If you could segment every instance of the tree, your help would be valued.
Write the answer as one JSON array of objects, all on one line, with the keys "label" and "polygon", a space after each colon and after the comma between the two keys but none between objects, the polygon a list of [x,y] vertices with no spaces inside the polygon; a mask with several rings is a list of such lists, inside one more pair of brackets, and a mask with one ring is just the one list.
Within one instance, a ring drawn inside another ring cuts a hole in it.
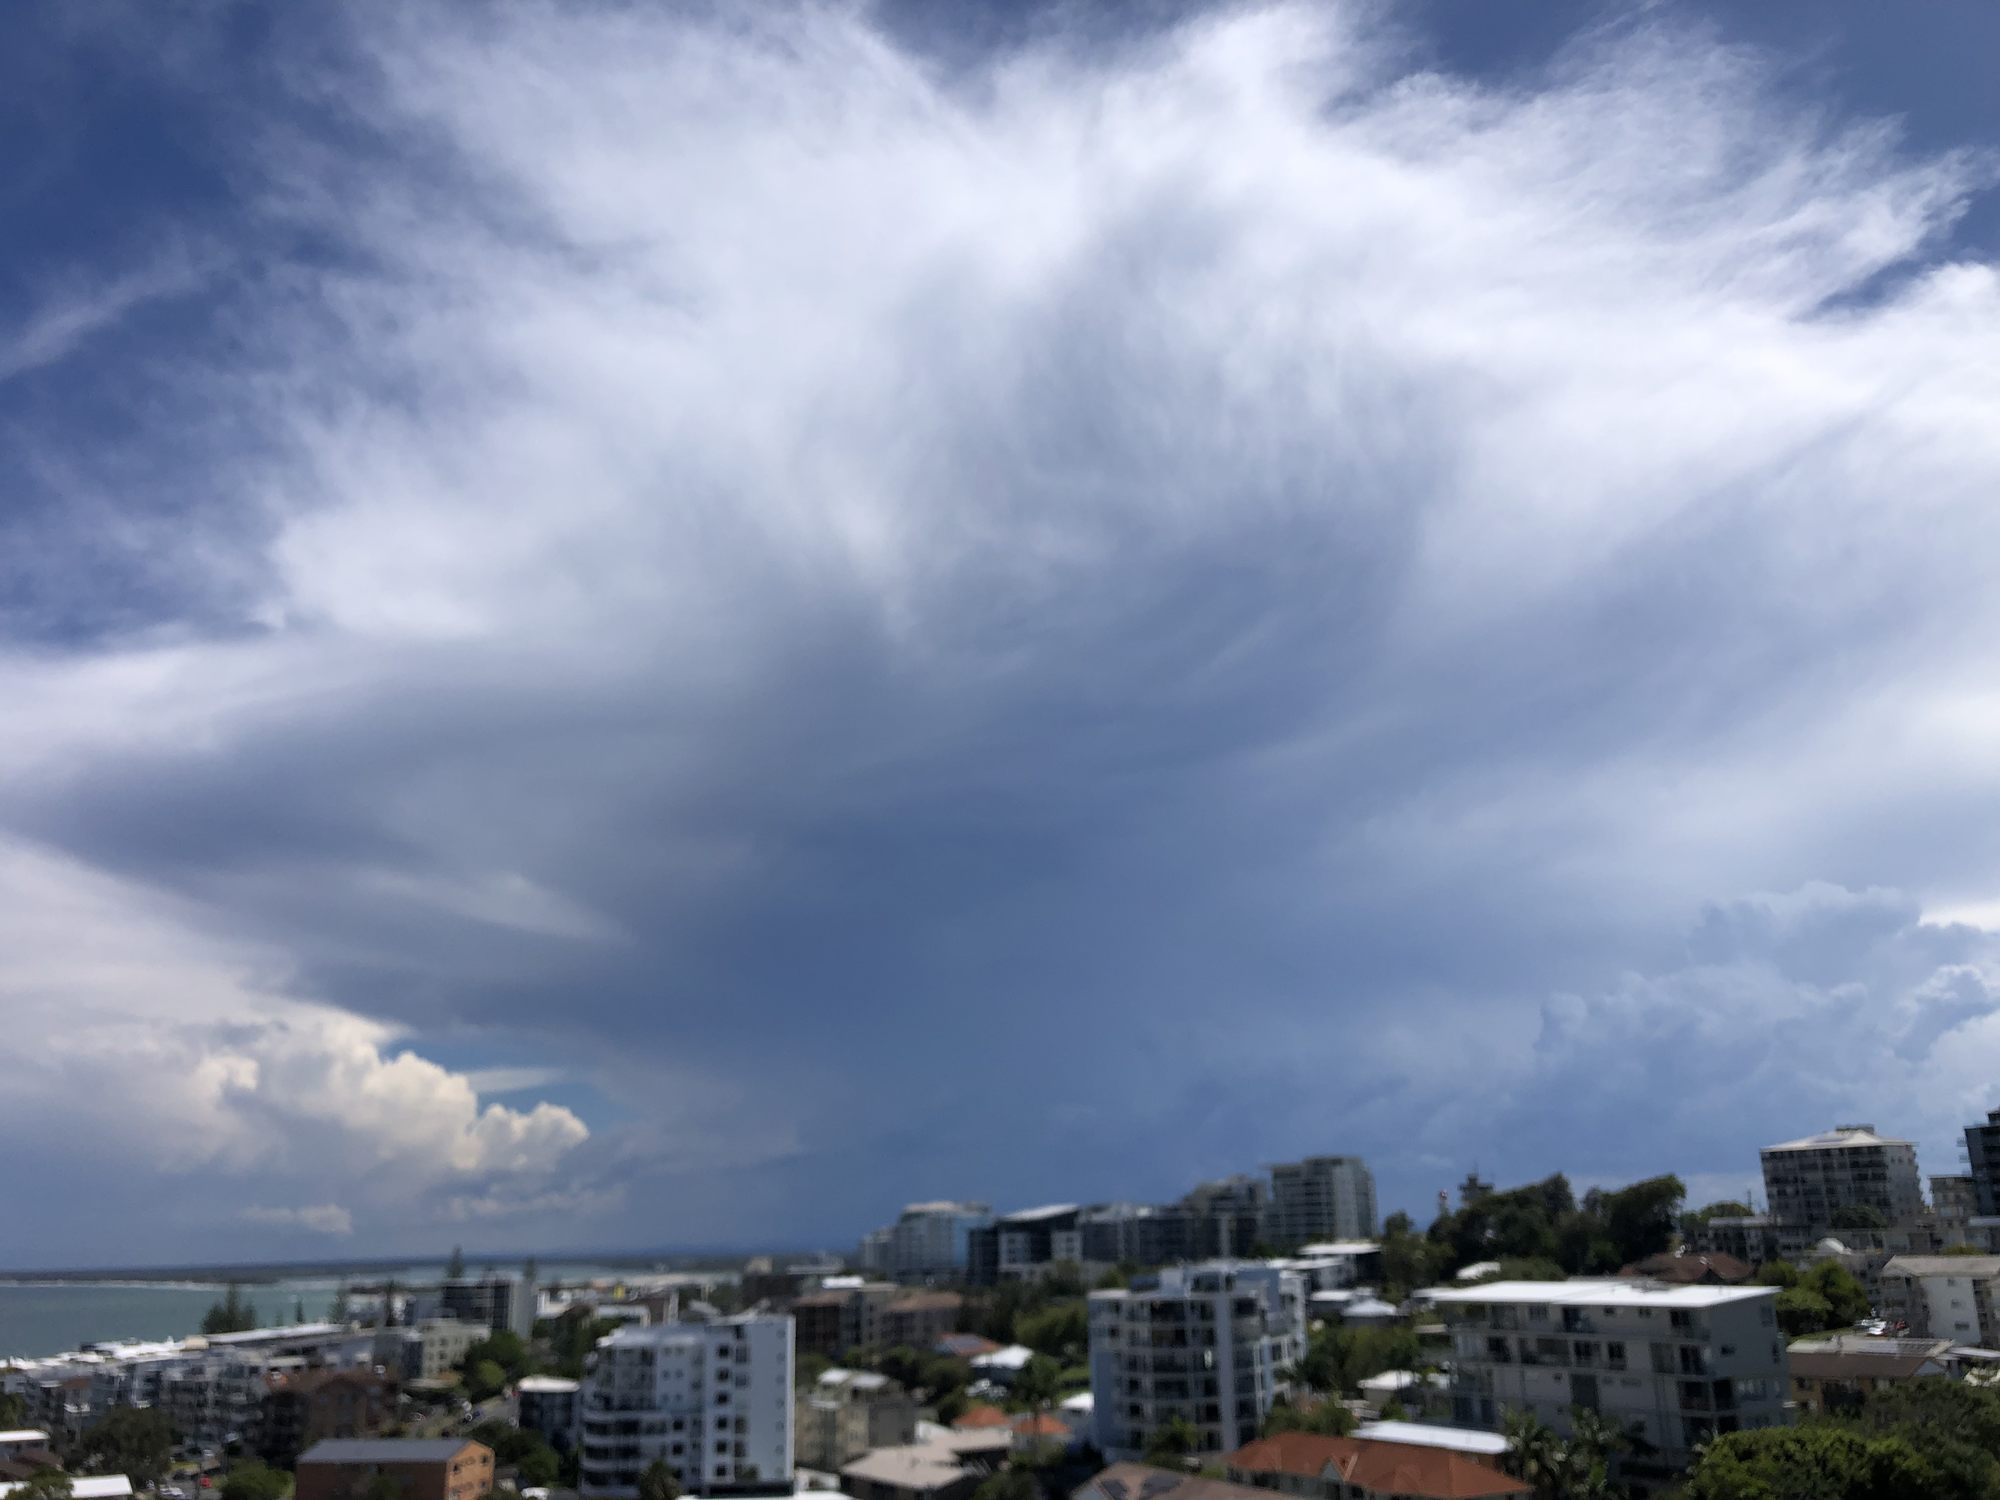
[{"label": "tree", "polygon": [[344,1281],[339,1287],[328,1313],[328,1320],[334,1323],[344,1325],[351,1321],[350,1293]]},{"label": "tree", "polygon": [[1601,1214],[1620,1266],[1669,1249],[1677,1228],[1679,1213],[1685,1197],[1685,1187],[1677,1175],[1667,1174],[1639,1181],[1617,1191],[1601,1195]]},{"label": "tree", "polygon": [[219,1491],[219,1500],[281,1500],[291,1489],[290,1476],[256,1459],[249,1459],[232,1466]]},{"label": "tree", "polygon": [[1846,1204],[1834,1210],[1828,1220],[1830,1227],[1841,1229],[1877,1230],[1887,1228],[1889,1223],[1887,1216],[1879,1209],[1869,1204]]},{"label": "tree", "polygon": [[11,1500],[71,1500],[73,1487],[70,1476],[59,1468],[44,1466],[35,1469],[11,1493]]},{"label": "tree", "polygon": [[469,1370],[474,1365],[489,1361],[499,1365],[510,1379],[516,1379],[529,1372],[530,1353],[524,1341],[516,1333],[502,1329],[469,1348],[460,1368]]},{"label": "tree", "polygon": [[1147,1464],[1178,1469],[1184,1468],[1183,1460],[1195,1451],[1199,1440],[1198,1432],[1185,1417],[1175,1416],[1150,1435],[1145,1446],[1144,1459]]},{"label": "tree", "polygon": [[25,1398],[19,1394],[0,1392],[0,1430],[14,1430],[27,1426],[28,1405]]},{"label": "tree", "polygon": [[463,1279],[466,1274],[466,1264],[461,1247],[454,1245],[446,1267],[445,1274],[447,1279]]},{"label": "tree", "polygon": [[464,1379],[467,1396],[474,1401],[484,1401],[500,1393],[506,1387],[507,1379],[505,1369],[495,1361],[485,1360],[469,1364],[464,1371]]},{"label": "tree", "polygon": [[130,1478],[135,1488],[152,1488],[165,1475],[171,1460],[176,1435],[166,1416],[155,1408],[113,1407],[105,1416],[84,1430],[69,1452],[67,1467],[73,1472],[123,1474]]},{"label": "tree", "polygon": [[1948,1480],[1910,1442],[1897,1435],[1870,1435],[1840,1423],[1820,1421],[1793,1426],[1722,1435],[1707,1446],[1683,1489],[1687,1500],[1915,1500],[1980,1500],[1980,1492],[1948,1487]]},{"label": "tree", "polygon": [[1354,1414],[1338,1400],[1324,1399],[1307,1406],[1296,1406],[1281,1397],[1273,1405],[1260,1428],[1260,1436],[1269,1437],[1283,1432],[1296,1431],[1331,1436],[1347,1436],[1353,1432],[1357,1424]]},{"label": "tree", "polygon": [[1537,1500],[1604,1500],[1616,1493],[1611,1477],[1616,1458],[1630,1447],[1630,1441],[1617,1427],[1593,1411],[1577,1408],[1570,1415],[1571,1437],[1564,1439],[1527,1409],[1509,1409],[1502,1424],[1509,1446],[1501,1461],[1505,1471],[1532,1484]]},{"label": "tree", "polygon": [[656,1459],[640,1473],[638,1485],[638,1500],[677,1500],[681,1492],[677,1473],[662,1459]]},{"label": "tree", "polygon": [[1087,1350],[1088,1332],[1087,1306],[1082,1298],[1054,1302],[1036,1312],[1024,1314],[1016,1319],[1015,1340],[1031,1349],[1062,1361],[1074,1362],[1083,1358]]},{"label": "tree", "polygon": [[292,1321],[296,1325],[306,1323],[306,1316],[302,1297],[295,1297],[295,1302]]},{"label": "tree", "polygon": [[994,1474],[982,1482],[973,1493],[973,1500],[1040,1500],[1040,1487],[1026,1471],[1011,1467]]},{"label": "tree", "polygon": [[1017,1374],[1011,1388],[1012,1397],[1032,1411],[1041,1412],[1057,1398],[1061,1389],[1061,1367],[1043,1354],[1033,1355]]},{"label": "tree", "polygon": [[1802,1274],[1784,1266],[1796,1279],[1782,1290],[1777,1300],[1776,1313],[1780,1326],[1790,1338],[1850,1326],[1868,1315],[1870,1305],[1865,1287],[1837,1261],[1821,1261]]},{"label": "tree", "polygon": [[1708,1204],[1699,1209],[1683,1212],[1680,1217],[1680,1231],[1684,1237],[1689,1237],[1717,1217],[1748,1217],[1754,1212],[1748,1204],[1734,1200],[1720,1200]]},{"label": "tree", "polygon": [[517,1474],[522,1485],[532,1487],[549,1487],[556,1484],[560,1475],[561,1467],[558,1455],[543,1440],[517,1460]]},{"label": "tree", "polygon": [[227,1286],[224,1298],[213,1304],[204,1316],[201,1328],[203,1335],[225,1334],[249,1331],[257,1326],[255,1304],[244,1299],[237,1284],[231,1283]]}]

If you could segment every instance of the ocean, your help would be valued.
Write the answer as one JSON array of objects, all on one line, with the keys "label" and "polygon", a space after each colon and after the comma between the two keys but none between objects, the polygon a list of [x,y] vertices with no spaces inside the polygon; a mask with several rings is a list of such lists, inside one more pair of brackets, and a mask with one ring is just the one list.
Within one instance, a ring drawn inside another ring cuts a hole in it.
[{"label": "ocean", "polygon": [[[225,1291],[220,1283],[165,1280],[94,1281],[0,1280],[0,1358],[45,1356],[76,1349],[87,1343],[110,1340],[163,1340],[199,1334],[202,1317]],[[405,1287],[437,1282],[445,1270],[440,1262],[396,1268],[361,1267],[345,1278],[323,1273],[266,1282],[243,1282],[240,1293],[253,1304],[264,1327],[291,1324],[302,1307],[306,1322],[325,1319],[344,1281],[377,1284],[389,1276]],[[628,1267],[548,1261],[537,1267],[537,1282],[578,1282],[648,1273]],[[486,1269],[483,1263],[472,1267],[474,1275]]]}]

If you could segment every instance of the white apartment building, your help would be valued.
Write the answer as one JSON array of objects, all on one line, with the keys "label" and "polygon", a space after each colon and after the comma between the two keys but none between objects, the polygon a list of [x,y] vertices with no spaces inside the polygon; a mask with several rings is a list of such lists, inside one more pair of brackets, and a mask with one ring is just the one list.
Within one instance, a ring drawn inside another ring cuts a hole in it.
[{"label": "white apartment building", "polygon": [[1846,1207],[1875,1208],[1890,1225],[1912,1224],[1924,1213],[1925,1205],[1914,1145],[1906,1140],[1880,1137],[1871,1124],[1851,1124],[1767,1148],[1760,1153],[1769,1214],[1782,1223],[1822,1230],[1832,1225],[1835,1212]]},{"label": "white apartment building", "polygon": [[1669,1468],[1685,1467],[1697,1443],[1714,1434],[1783,1424],[1788,1386],[1786,1343],[1775,1320],[1777,1288],[1753,1286],[1671,1286],[1624,1277],[1547,1282],[1499,1282],[1429,1294],[1453,1327],[1453,1416],[1462,1425],[1496,1429],[1509,1409],[1527,1409],[1566,1435],[1573,1408],[1599,1411],[1623,1429],[1637,1429]]},{"label": "white apartment building", "polygon": [[585,1372],[581,1418],[581,1489],[587,1494],[630,1500],[637,1495],[640,1474],[655,1460],[664,1460],[676,1473],[682,1492],[699,1495],[792,1494],[794,1331],[790,1316],[747,1315],[701,1323],[671,1323],[619,1329],[599,1341]]},{"label": "white apartment building", "polygon": [[1372,1238],[1376,1229],[1376,1200],[1372,1175],[1358,1156],[1314,1156],[1298,1162],[1274,1165],[1271,1169],[1271,1197],[1267,1217],[1267,1237],[1278,1246],[1290,1248],[1317,1241],[1351,1241]]},{"label": "white apartment building", "polygon": [[1096,1442],[1108,1463],[1140,1457],[1151,1435],[1176,1417],[1185,1418],[1198,1434],[1198,1452],[1213,1454],[1230,1452],[1255,1438],[1283,1385],[1282,1372],[1303,1355],[1306,1343],[1305,1288],[1298,1274],[1267,1265],[1218,1261],[1164,1269],[1151,1284],[1092,1293],[1089,1298],[1089,1361]]},{"label": "white apartment building", "polygon": [[1907,1323],[1910,1336],[1952,1340],[1956,1343],[1993,1347],[2000,1338],[2000,1255],[1925,1256],[1900,1254],[1890,1259],[1879,1274],[1881,1308],[1886,1319]]}]

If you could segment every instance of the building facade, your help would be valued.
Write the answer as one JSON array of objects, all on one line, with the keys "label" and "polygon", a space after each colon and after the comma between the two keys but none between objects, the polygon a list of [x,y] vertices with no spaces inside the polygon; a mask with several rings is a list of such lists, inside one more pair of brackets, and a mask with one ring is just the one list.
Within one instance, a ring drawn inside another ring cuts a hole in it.
[{"label": "building facade", "polygon": [[1769,1214],[1783,1224],[1816,1229],[1835,1227],[1843,1209],[1873,1210],[1889,1225],[1914,1224],[1924,1213],[1922,1186],[1914,1146],[1910,1141],[1881,1137],[1870,1124],[1842,1125],[1816,1135],[1766,1148],[1760,1153]]},{"label": "building facade", "polygon": [[517,1424],[522,1430],[538,1432],[559,1452],[567,1453],[575,1448],[580,1430],[582,1399],[580,1381],[552,1376],[527,1376],[517,1383]]},{"label": "building facade", "polygon": [[1271,1169],[1271,1196],[1266,1235],[1273,1244],[1289,1249],[1317,1241],[1347,1241],[1369,1239],[1375,1235],[1376,1203],[1372,1175],[1358,1156],[1314,1156],[1298,1162],[1273,1165]]},{"label": "building facade", "polygon": [[1879,1273],[1880,1305],[1885,1319],[1906,1325],[1909,1335],[1919,1338],[1950,1339],[1957,1343],[1995,1347],[2000,1341],[2000,1313],[1996,1313],[1996,1286],[2000,1286],[2000,1255],[1964,1255],[1942,1256],[1900,1255],[1891,1258]]},{"label": "building facade", "polygon": [[458,1367],[473,1347],[490,1336],[491,1329],[483,1322],[461,1321],[455,1318],[432,1318],[411,1327],[384,1328],[375,1334],[374,1349],[376,1362],[403,1381],[442,1379]]},{"label": "building facade", "polygon": [[1082,1263],[1083,1251],[1080,1227],[1082,1211],[1077,1205],[1050,1205],[1003,1215],[989,1225],[969,1233],[967,1280],[975,1285],[993,1285],[1003,1279],[1025,1279],[1040,1276],[1057,1262]]},{"label": "building facade", "polygon": [[704,1322],[621,1328],[600,1341],[587,1366],[581,1416],[581,1487],[584,1493],[634,1500],[641,1472],[658,1459],[673,1469],[683,1492],[704,1495],[792,1493],[794,1328],[791,1317],[751,1315]]},{"label": "building facade", "polygon": [[1931,1175],[1929,1180],[1932,1211],[1940,1234],[1946,1243],[1964,1243],[1972,1219],[1980,1216],[1975,1179],[1967,1174]]},{"label": "building facade", "polygon": [[1282,1372],[1305,1353],[1305,1289],[1297,1274],[1268,1266],[1230,1261],[1169,1268],[1131,1289],[1094,1292],[1089,1297],[1089,1361],[1096,1444],[1110,1461],[1142,1455],[1152,1434],[1176,1418],[1186,1419],[1197,1435],[1197,1452],[1213,1455],[1232,1451],[1252,1439],[1284,1386]]},{"label": "building facade", "polygon": [[259,1457],[274,1467],[291,1468],[302,1453],[323,1440],[367,1438],[381,1431],[395,1419],[397,1409],[395,1380],[372,1370],[305,1370],[298,1373],[273,1377],[261,1400],[250,1440]]},{"label": "building facade", "polygon": [[1545,1282],[1499,1282],[1432,1294],[1453,1332],[1453,1419],[1461,1425],[1497,1429],[1508,1410],[1526,1409],[1567,1436],[1573,1409],[1597,1410],[1623,1430],[1637,1430],[1670,1469],[1687,1465],[1697,1444],[1719,1433],[1781,1425],[1788,1388],[1786,1345],[1775,1320],[1777,1288],[1745,1286],[1668,1286],[1622,1278]]},{"label": "building facade", "polygon": [[796,1413],[796,1458],[801,1466],[826,1472],[836,1471],[871,1450],[913,1444],[919,1412],[915,1401],[898,1383],[878,1373],[834,1369],[823,1372]]},{"label": "building facade", "polygon": [[478,1278],[460,1278],[443,1281],[433,1295],[421,1295],[415,1299],[420,1316],[442,1316],[485,1327],[489,1332],[511,1332],[524,1339],[531,1337],[538,1307],[538,1289],[525,1278],[504,1275],[492,1275]]},{"label": "building facade", "polygon": [[295,1473],[295,1500],[362,1500],[390,1480],[401,1500],[477,1500],[494,1486],[494,1453],[483,1444],[467,1439],[368,1439],[321,1441],[299,1457]]},{"label": "building facade", "polygon": [[973,1202],[940,1201],[907,1205],[895,1223],[864,1240],[865,1266],[901,1280],[957,1280],[965,1276],[970,1258],[970,1235],[994,1222],[990,1204]]}]

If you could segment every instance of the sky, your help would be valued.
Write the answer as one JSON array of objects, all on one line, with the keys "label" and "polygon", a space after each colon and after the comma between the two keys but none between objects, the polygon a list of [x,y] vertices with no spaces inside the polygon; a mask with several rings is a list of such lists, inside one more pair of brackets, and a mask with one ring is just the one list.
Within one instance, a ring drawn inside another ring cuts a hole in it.
[{"label": "sky", "polygon": [[82,0],[0,18],[0,1199],[0,1267],[518,1250],[847,1246],[910,1200],[1162,1201],[1203,1179],[1323,1151],[1364,1155],[1386,1205],[1420,1217],[1463,1175],[1610,1184],[1676,1170],[1699,1203],[1750,1189],[1760,1146],[1852,1120],[1913,1138],[1930,1172],[2000,1094],[2000,109],[1985,75],[2000,29],[1984,2],[1079,5],[151,4]]}]

